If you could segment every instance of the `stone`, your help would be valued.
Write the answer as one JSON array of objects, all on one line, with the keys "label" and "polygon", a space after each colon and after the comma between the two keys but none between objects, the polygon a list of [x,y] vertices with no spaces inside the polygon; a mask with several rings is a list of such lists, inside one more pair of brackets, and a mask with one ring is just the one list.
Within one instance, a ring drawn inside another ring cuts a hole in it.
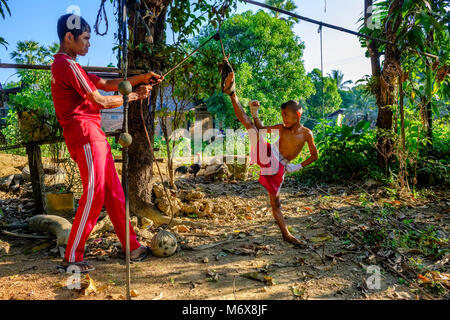
[{"label": "stone", "polygon": [[10,186],[14,179],[15,175],[10,175],[8,176],[2,177],[0,180],[0,188],[5,191],[9,191]]},{"label": "stone", "polygon": [[162,186],[158,184],[155,184],[153,187],[153,193],[154,193],[156,198],[161,198],[165,196],[164,191]]},{"label": "stone", "polygon": [[[159,209],[164,213],[168,215],[171,215],[170,203],[169,202],[166,198],[160,198],[156,200],[156,204]],[[173,208],[173,212],[175,216],[180,210],[181,208],[181,202],[178,198],[172,197],[170,198]]]},{"label": "stone", "polygon": [[114,232],[114,228],[110,219],[108,215],[106,215],[102,220],[98,221],[96,225],[95,225],[91,234],[101,233],[108,232]]},{"label": "stone", "polygon": [[10,250],[10,244],[7,242],[0,240],[0,256],[8,254]]},{"label": "stone", "polygon": [[209,180],[222,180],[227,179],[230,175],[227,165],[223,164],[218,164],[216,165],[211,165],[206,168],[204,174],[205,178]]},{"label": "stone", "polygon": [[183,190],[180,194],[180,199],[186,201],[188,201],[202,199],[206,196],[205,195],[203,192],[194,190]]},{"label": "stone", "polygon": [[150,219],[146,217],[142,217],[140,223],[141,221],[141,228],[144,229],[148,229],[152,227],[153,227],[154,223],[153,220]]}]

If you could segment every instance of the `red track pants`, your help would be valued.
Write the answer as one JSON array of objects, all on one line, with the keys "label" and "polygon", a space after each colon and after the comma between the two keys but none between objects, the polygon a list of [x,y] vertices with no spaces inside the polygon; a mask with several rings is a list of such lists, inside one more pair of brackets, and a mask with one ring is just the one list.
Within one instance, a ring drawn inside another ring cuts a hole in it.
[{"label": "red track pants", "polygon": [[[70,262],[78,262],[83,261],[83,256],[85,248],[85,244],[97,220],[104,205],[124,250],[126,245],[125,202],[124,192],[115,167],[109,143],[105,141],[103,142],[92,142],[74,150],[69,150],[72,158],[77,164],[79,169],[83,186],[83,194],[80,200],[68,241],[65,254],[65,259]],[[137,249],[140,245],[136,238],[134,231],[130,223],[130,251]]]}]

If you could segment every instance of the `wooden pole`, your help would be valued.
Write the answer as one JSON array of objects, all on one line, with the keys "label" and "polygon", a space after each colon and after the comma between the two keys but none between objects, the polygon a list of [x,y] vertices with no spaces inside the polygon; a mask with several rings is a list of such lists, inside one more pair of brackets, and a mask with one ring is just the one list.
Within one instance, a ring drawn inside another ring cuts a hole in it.
[{"label": "wooden pole", "polygon": [[[20,69],[43,70],[51,70],[51,66],[49,65],[38,65],[22,64],[0,63],[0,68],[9,68]],[[82,67],[85,71],[90,72],[100,72],[121,74],[122,70],[117,68],[106,67],[90,66],[84,66]],[[128,70],[128,74],[138,74],[145,73],[145,71],[143,70]]]},{"label": "wooden pole", "polygon": [[26,148],[27,153],[30,172],[30,179],[32,184],[34,203],[35,201],[35,207],[38,214],[44,214],[46,211],[45,189],[44,178],[44,172],[41,157],[41,150],[39,145],[35,144],[29,144]]}]

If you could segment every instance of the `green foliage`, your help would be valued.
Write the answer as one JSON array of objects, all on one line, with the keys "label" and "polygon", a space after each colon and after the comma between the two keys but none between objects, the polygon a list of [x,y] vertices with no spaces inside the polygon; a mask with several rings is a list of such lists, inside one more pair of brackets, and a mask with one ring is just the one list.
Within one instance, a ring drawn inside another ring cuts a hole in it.
[{"label": "green foliage", "polygon": [[[22,90],[16,94],[10,96],[10,103],[12,108],[8,113],[6,119],[6,127],[2,129],[2,134],[5,136],[7,144],[17,144],[23,142],[42,140],[45,137],[55,136],[59,135],[60,127],[55,115],[51,93],[51,72],[46,70],[20,70],[19,73]],[[15,60],[16,63],[49,63],[51,58],[51,53],[59,47],[54,45],[47,48],[40,46],[35,41],[18,41],[16,50],[11,55]],[[18,116],[22,118],[21,122],[22,130],[19,127]]]},{"label": "green foliage", "polygon": [[321,123],[314,128],[315,141],[319,155],[318,160],[312,165],[295,173],[299,180],[306,183],[319,180],[324,181],[340,181],[354,179],[360,179],[378,173],[375,164],[375,157],[376,155],[374,146],[375,136],[373,130],[368,130],[370,123],[362,120],[355,128],[344,125],[342,127],[329,125]]},{"label": "green foliage", "polygon": [[[11,13],[7,3],[8,0],[0,0],[0,14],[4,20],[6,17],[6,11],[10,16],[11,14]],[[7,48],[6,45],[7,44],[9,43],[2,37],[0,37],[0,45],[2,45],[6,48]]]},{"label": "green foliage", "polygon": [[370,110],[376,109],[376,102],[375,98],[367,89],[366,85],[358,84],[348,90],[339,90],[339,93],[342,99],[342,103],[340,107],[345,109],[349,112],[354,113],[358,112],[364,114]]},{"label": "green foliage", "polygon": [[350,80],[344,81],[344,76],[341,70],[333,70],[332,69],[331,74],[327,75],[332,79],[335,80],[337,86],[339,90],[346,90],[351,89],[346,85],[351,84],[352,84],[352,80]]},{"label": "green foliage", "polygon": [[52,59],[52,54],[56,53],[59,49],[59,45],[55,43],[47,47],[42,46],[36,41],[28,40],[30,41],[18,41],[15,49],[10,55],[11,59],[12,59],[18,64],[47,64],[51,63]]},{"label": "green foliage", "polygon": [[[248,11],[241,14],[234,15],[223,23],[220,31],[226,54],[230,56],[229,60],[235,71],[237,92],[243,105],[246,105],[249,100],[256,99],[261,103],[260,115],[262,120],[268,122],[281,121],[280,105],[287,100],[307,98],[313,91],[311,81],[307,78],[302,59],[304,44],[293,32],[291,28],[291,23],[285,20],[277,19],[262,11],[255,12]],[[211,108],[212,113],[218,110],[230,110],[225,103],[219,106],[220,100],[219,93],[220,76],[217,70],[217,64],[222,58],[220,43],[211,40],[194,59],[196,79],[200,84],[199,98],[209,98],[215,95],[208,103],[216,108]],[[200,36],[191,41],[191,46],[196,47],[214,33],[214,27],[207,26],[201,30]],[[226,115],[235,116],[227,111]],[[221,113],[216,115],[222,117]]]},{"label": "green foliage", "polygon": [[[337,85],[336,80],[328,77],[322,77],[320,69],[315,69],[308,74],[313,84],[315,89],[315,93],[306,100],[307,104],[305,115],[309,118],[317,119],[322,117],[336,110],[342,104],[342,99],[339,93]],[[322,95],[324,98],[324,109],[322,106]],[[323,85],[323,91],[321,90]]]}]

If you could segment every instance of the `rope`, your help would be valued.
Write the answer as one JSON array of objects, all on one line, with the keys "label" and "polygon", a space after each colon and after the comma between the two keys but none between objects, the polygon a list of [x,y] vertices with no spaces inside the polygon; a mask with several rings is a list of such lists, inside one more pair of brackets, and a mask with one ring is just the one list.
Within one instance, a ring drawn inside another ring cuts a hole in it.
[{"label": "rope", "polygon": [[[105,8],[105,4],[106,0],[101,0],[101,4],[99,10],[97,14],[96,23],[95,21],[94,29],[97,35],[103,36],[107,34],[109,26]],[[103,18],[104,17],[106,28],[104,33],[99,32],[99,26]]]},{"label": "rope", "polygon": [[148,144],[150,149],[149,149],[152,156],[155,161],[163,189],[169,203],[169,205],[171,213],[171,218],[168,224],[161,228],[165,229],[169,227],[172,223],[174,218],[174,214],[172,202],[171,201],[167,190],[164,184],[164,182],[160,168],[154,152],[153,146],[150,139],[146,125],[146,124],[143,113],[143,109],[142,100],[140,102],[140,115],[147,141]]}]

